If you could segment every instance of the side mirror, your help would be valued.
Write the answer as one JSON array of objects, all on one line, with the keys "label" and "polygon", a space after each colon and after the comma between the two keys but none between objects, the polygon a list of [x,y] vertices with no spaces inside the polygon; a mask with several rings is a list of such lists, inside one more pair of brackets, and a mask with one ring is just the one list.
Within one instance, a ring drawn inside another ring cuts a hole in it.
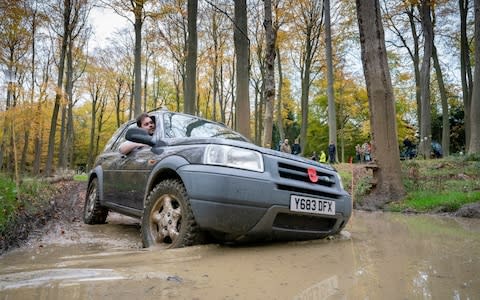
[{"label": "side mirror", "polygon": [[144,129],[136,127],[133,127],[128,129],[125,136],[127,140],[138,143],[145,144],[150,146],[154,146],[156,144],[154,141],[153,137],[148,134]]}]

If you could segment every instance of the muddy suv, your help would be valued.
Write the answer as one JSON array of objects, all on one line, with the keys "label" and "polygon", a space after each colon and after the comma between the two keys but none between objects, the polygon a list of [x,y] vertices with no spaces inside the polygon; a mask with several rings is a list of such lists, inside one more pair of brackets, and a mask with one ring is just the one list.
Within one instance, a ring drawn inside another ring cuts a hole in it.
[{"label": "muddy suv", "polygon": [[[228,242],[319,239],[338,233],[346,224],[351,216],[352,206],[351,196],[343,189],[340,177],[331,166],[300,157],[256,146],[238,133],[221,124],[190,115],[161,110],[149,113],[157,126],[152,137],[131,121],[120,127],[107,144],[103,152],[97,157],[95,165],[89,174],[88,187],[84,211],[84,222],[88,224],[105,223],[109,210],[141,219],[141,234],[145,248],[155,245],[167,248],[182,247],[202,242],[207,237]],[[117,148],[126,140],[148,145],[126,155],[121,154]]]}]

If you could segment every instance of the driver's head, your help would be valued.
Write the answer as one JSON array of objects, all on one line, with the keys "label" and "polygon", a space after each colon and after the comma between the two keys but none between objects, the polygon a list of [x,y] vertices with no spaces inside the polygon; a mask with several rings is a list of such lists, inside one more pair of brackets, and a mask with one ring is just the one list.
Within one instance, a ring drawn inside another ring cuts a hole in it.
[{"label": "driver's head", "polygon": [[137,126],[144,129],[152,136],[155,130],[155,124],[153,120],[147,113],[144,113],[139,116],[138,116],[136,120]]}]

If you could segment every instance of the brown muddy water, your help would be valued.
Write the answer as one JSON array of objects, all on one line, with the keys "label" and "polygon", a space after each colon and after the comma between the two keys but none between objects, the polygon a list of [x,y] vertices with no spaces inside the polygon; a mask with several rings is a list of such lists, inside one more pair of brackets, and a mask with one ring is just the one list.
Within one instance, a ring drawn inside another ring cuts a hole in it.
[{"label": "brown muddy water", "polygon": [[74,224],[56,224],[44,235],[24,246],[0,257],[0,299],[152,299],[156,298],[193,299],[480,299],[480,220],[434,216],[360,212],[356,211],[345,231],[334,239],[255,245],[233,246],[213,244],[163,251],[156,249],[141,249],[138,221],[114,215],[108,217],[109,224],[90,226],[78,222]]}]

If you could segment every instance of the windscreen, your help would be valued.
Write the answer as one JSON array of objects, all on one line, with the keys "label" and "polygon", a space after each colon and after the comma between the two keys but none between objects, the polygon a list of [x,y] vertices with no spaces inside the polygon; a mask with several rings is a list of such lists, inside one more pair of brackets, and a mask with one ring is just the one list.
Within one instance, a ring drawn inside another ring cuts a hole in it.
[{"label": "windscreen", "polygon": [[220,138],[247,141],[243,136],[222,124],[210,121],[193,116],[173,113],[168,113],[164,115],[164,122],[165,136],[168,138]]}]

